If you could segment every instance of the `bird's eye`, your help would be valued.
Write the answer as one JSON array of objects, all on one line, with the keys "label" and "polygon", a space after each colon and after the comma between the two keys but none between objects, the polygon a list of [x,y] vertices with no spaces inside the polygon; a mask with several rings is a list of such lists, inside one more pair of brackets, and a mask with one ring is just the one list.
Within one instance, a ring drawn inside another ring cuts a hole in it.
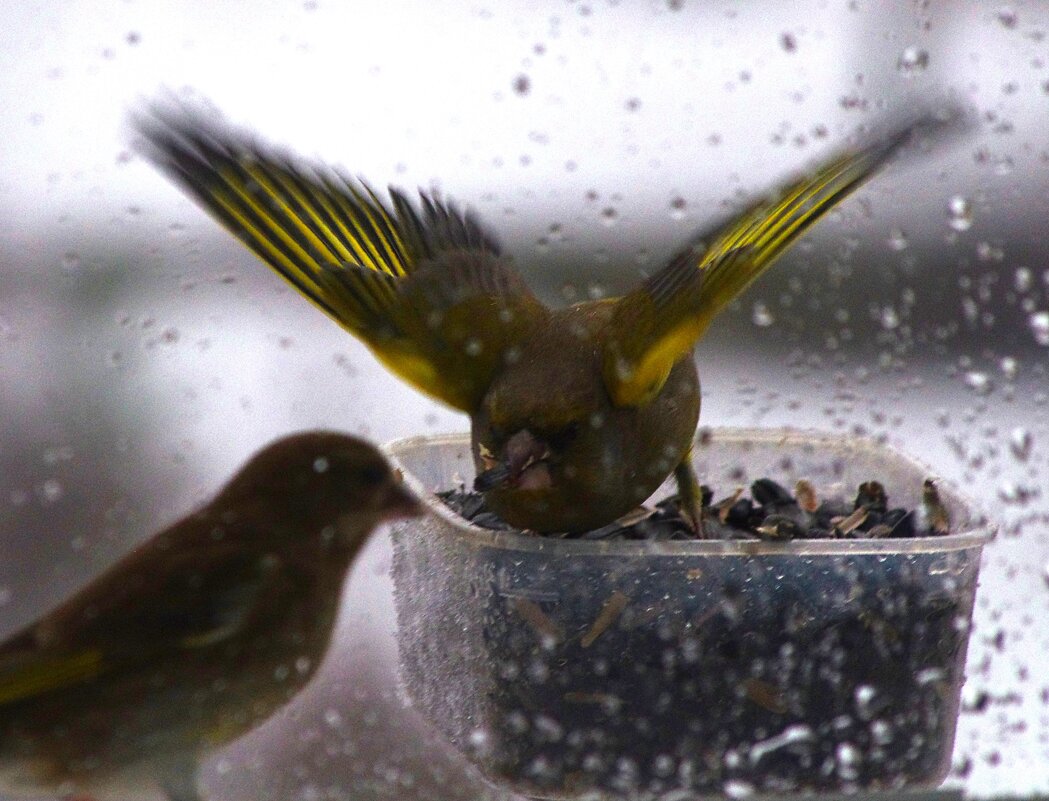
[{"label": "bird's eye", "polygon": [[359,477],[363,485],[368,486],[376,486],[383,482],[386,476],[386,472],[383,466],[379,465],[369,465],[362,468],[359,473]]},{"label": "bird's eye", "polygon": [[578,421],[573,421],[554,432],[545,439],[555,448],[562,448],[568,445],[576,438],[580,430],[580,425]]}]

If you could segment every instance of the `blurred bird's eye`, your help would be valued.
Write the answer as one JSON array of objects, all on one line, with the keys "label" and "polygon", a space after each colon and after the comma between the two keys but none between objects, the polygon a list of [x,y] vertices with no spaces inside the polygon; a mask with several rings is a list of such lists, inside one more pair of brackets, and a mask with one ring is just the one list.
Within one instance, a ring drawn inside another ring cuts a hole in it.
[{"label": "blurred bird's eye", "polygon": [[580,426],[579,422],[575,421],[554,432],[546,438],[549,444],[557,448],[561,448],[571,443],[577,436],[580,430]]},{"label": "blurred bird's eye", "polygon": [[359,476],[362,484],[366,486],[376,486],[382,483],[386,476],[386,472],[383,466],[379,465],[370,465],[365,467],[360,471]]}]

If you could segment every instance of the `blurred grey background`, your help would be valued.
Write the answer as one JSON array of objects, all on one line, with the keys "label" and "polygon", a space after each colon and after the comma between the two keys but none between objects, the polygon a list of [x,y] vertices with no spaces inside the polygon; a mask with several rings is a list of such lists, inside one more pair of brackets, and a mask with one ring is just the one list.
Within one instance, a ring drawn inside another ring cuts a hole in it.
[{"label": "blurred grey background", "polygon": [[[1040,3],[925,2],[891,6],[862,0],[783,3],[617,2],[224,2],[7,2],[0,14],[0,438],[0,634],[9,633],[85,582],[137,542],[205,500],[256,448],[289,431],[328,426],[378,439],[466,428],[466,419],[421,397],[382,370],[362,347],[298,296],[132,153],[126,123],[127,109],[165,89],[216,106],[229,120],[304,155],[343,165],[377,185],[436,186],[490,223],[536,290],[556,304],[625,289],[706,225],[834,149],[934,105],[956,104],[972,121],[965,133],[908,152],[815,229],[717,323],[699,349],[706,425],[795,425],[885,438],[976,495],[1003,529],[986,554],[951,784],[974,794],[1049,792],[1049,506],[1046,499],[1049,326],[1049,7]],[[388,543],[380,537],[355,570],[336,647],[320,679],[291,710],[214,760],[207,783],[224,797],[307,799],[497,798],[403,706],[397,694]]]}]

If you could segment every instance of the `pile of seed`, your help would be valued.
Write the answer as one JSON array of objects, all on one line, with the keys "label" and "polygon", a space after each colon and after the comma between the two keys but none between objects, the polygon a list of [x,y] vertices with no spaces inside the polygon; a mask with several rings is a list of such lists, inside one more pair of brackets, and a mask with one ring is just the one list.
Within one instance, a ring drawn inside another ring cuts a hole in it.
[{"label": "pile of seed", "polygon": [[[676,494],[661,501],[653,508],[642,509],[603,527],[579,534],[555,534],[547,536],[593,540],[687,540],[702,539],[787,541],[795,539],[824,539],[907,538],[944,535],[950,532],[949,517],[932,480],[924,481],[921,511],[890,506],[884,486],[874,479],[860,484],[853,500],[838,498],[819,499],[813,486],[806,480],[798,480],[793,494],[780,484],[768,478],[761,478],[751,484],[749,497],[743,487],[714,503],[714,493],[708,486],[702,486],[703,510],[703,531],[698,534],[681,513],[680,499]],[[482,494],[459,488],[436,494],[446,505],[470,523],[493,530],[514,530],[487,508]]]}]

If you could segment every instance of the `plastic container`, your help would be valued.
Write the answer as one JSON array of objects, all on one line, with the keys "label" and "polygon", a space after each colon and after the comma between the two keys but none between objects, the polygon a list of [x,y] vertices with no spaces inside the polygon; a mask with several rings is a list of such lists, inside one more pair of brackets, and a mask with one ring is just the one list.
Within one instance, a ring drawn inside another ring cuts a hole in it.
[{"label": "plastic container", "polygon": [[[994,533],[950,487],[939,485],[956,533],[941,537],[873,540],[618,542],[567,540],[494,532],[470,525],[432,498],[432,515],[394,527],[394,577],[403,686],[417,709],[492,781],[507,789],[540,798],[657,798],[676,791],[729,793],[877,789],[938,785],[949,768],[981,549]],[[699,476],[723,493],[765,475],[789,486],[804,476],[824,495],[851,496],[862,481],[876,478],[886,486],[892,505],[918,508],[926,469],[886,447],[865,440],[782,430],[717,430],[693,455]],[[386,446],[411,488],[423,494],[471,482],[474,473],[467,435],[412,438]]]}]

